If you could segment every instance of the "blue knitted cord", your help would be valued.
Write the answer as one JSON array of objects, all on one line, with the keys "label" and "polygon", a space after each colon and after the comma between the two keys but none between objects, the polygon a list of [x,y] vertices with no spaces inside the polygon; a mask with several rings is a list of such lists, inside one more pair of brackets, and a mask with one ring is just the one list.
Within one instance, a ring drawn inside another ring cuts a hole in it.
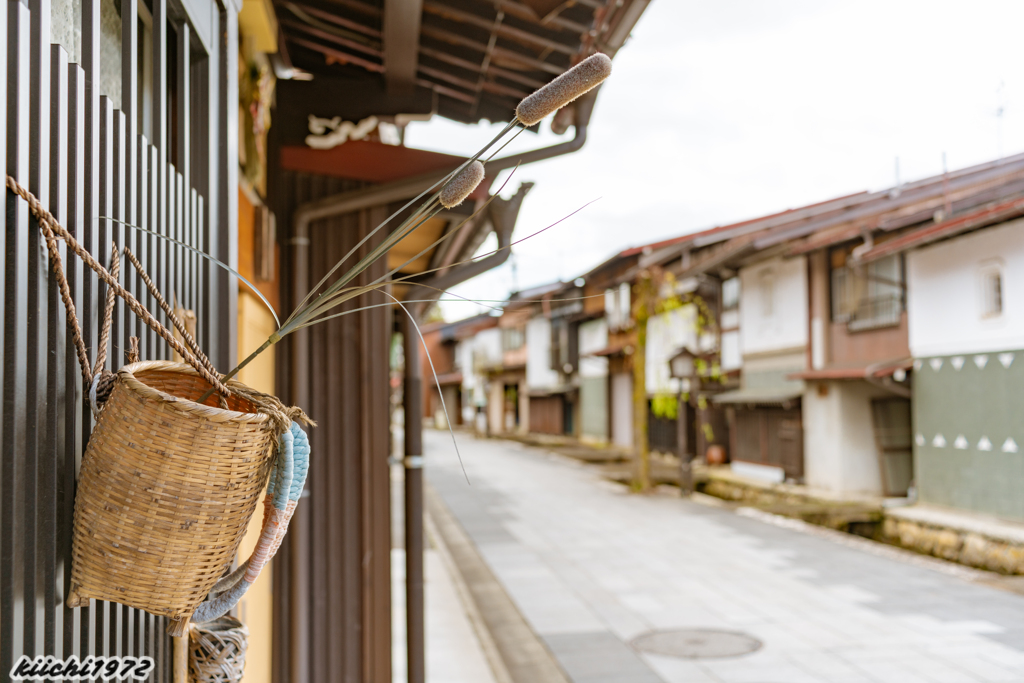
[{"label": "blue knitted cord", "polygon": [[291,489],[289,493],[289,500],[298,501],[303,490],[309,466],[310,444],[307,436],[297,423],[293,422],[290,430],[293,437],[293,472]]}]

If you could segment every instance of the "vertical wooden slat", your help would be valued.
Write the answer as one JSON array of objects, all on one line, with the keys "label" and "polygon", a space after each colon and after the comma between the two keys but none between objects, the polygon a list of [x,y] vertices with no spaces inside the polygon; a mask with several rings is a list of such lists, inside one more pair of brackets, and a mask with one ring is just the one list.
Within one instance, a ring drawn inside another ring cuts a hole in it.
[{"label": "vertical wooden slat", "polygon": [[[27,247],[28,213],[25,204],[11,193],[6,193],[6,245],[4,283],[4,331],[3,418],[3,470],[0,477],[7,488],[4,496],[0,496],[0,527],[5,531],[0,549],[0,576],[5,576],[0,594],[0,671],[9,671],[16,657],[25,652],[23,560],[25,527],[20,512],[25,499],[22,467],[16,466],[25,451],[25,357],[26,349],[25,320],[28,313],[27,272]],[[29,62],[29,9],[19,2],[9,2],[7,14],[7,96],[6,153],[7,173],[24,183],[28,182],[27,128],[29,107],[27,85]]]},{"label": "vertical wooden slat", "polygon": [[[134,167],[129,167],[136,179],[135,207],[136,223],[141,229],[150,229],[148,183],[148,141],[144,135],[137,135],[136,142],[138,156]],[[145,286],[138,271],[129,264],[129,270],[132,274],[132,285],[137,298],[150,311],[158,310],[153,298]],[[145,267],[148,259],[149,247],[151,240],[147,233],[132,230],[133,250],[140,263]],[[148,327],[136,317],[134,334],[139,337],[140,359],[149,360],[149,340]]]},{"label": "vertical wooden slat", "polygon": [[[82,244],[90,253],[98,255],[104,228],[100,221],[93,220],[99,215],[99,172],[102,153],[100,130],[101,113],[100,106],[100,48],[101,33],[100,0],[83,0],[81,7],[81,43],[83,102],[83,138],[84,168],[82,188]],[[99,333],[96,314],[101,296],[101,288],[97,275],[91,271],[82,272],[83,304],[80,308],[84,342],[87,348],[95,352]],[[101,654],[104,635],[101,629],[103,609],[96,601],[90,599],[89,606],[78,609],[81,623],[79,655]],[[87,402],[82,400],[80,415],[83,433],[87,435],[92,427],[92,414]]]},{"label": "vertical wooden slat", "polygon": [[[164,177],[166,181],[164,190],[164,227],[163,234],[174,239],[178,239],[177,229],[176,192],[176,184],[177,174],[173,166],[169,162],[164,168]],[[173,243],[169,241],[164,241],[163,267],[164,283],[162,291],[167,301],[173,306],[177,286],[176,269],[178,260],[179,248]],[[170,358],[170,351],[165,349],[166,358]]]},{"label": "vertical wooden slat", "polygon": [[[97,144],[97,152],[99,159],[99,171],[96,181],[98,185],[98,199],[95,216],[99,225],[96,257],[103,264],[108,265],[112,241],[116,237],[110,219],[114,213],[114,127],[115,113],[111,100],[105,96],[101,96],[99,107],[99,136]],[[117,623],[118,609],[116,605],[101,601],[95,601],[96,654],[116,655],[118,638]],[[105,297],[105,287],[101,287],[99,300],[96,310],[98,314],[102,310]],[[110,369],[109,350],[108,357],[102,360],[101,367]],[[111,342],[117,342],[112,329],[111,334]],[[98,329],[101,323],[98,317],[96,323]]]},{"label": "vertical wooden slat", "polygon": [[[185,194],[184,181],[180,170],[172,175],[173,189],[171,196],[174,215],[174,237],[181,242],[185,242],[187,238],[185,231],[185,205],[184,200]],[[174,275],[174,285],[172,290],[180,306],[186,302],[184,289],[186,272],[184,255],[186,250],[180,246],[175,246],[175,263],[172,271]]]},{"label": "vertical wooden slat", "polygon": [[[61,503],[59,476],[67,449],[66,443],[65,418],[74,415],[75,409],[65,410],[67,385],[65,381],[65,362],[66,356],[65,335],[66,325],[57,282],[47,272],[47,257],[45,252],[38,255],[46,286],[46,334],[47,340],[45,396],[46,412],[45,447],[42,452],[38,500],[40,508],[40,556],[44,586],[44,653],[56,654],[62,651],[64,611],[57,604],[58,586],[63,584],[63,573],[58,566],[61,550],[61,529],[58,522]],[[68,60],[66,51],[59,45],[49,45],[49,91],[49,156],[48,160],[50,211],[63,225],[67,223],[68,127]]]},{"label": "vertical wooden slat", "polygon": [[[30,217],[27,236],[27,315],[26,382],[23,398],[26,411],[26,436],[22,453],[25,466],[22,487],[25,497],[22,512],[24,531],[23,563],[24,571],[24,653],[43,654],[45,621],[44,592],[45,571],[39,566],[46,544],[42,527],[45,504],[37,505],[41,493],[39,479],[49,441],[49,427],[46,423],[47,292],[47,276],[44,258],[45,246],[34,219]],[[30,0],[30,47],[28,79],[22,87],[28,89],[29,105],[27,128],[29,138],[28,151],[28,188],[45,205],[49,205],[49,91],[45,83],[49,70],[49,3],[45,0]]]},{"label": "vertical wooden slat", "polygon": [[[117,110],[113,112],[113,132],[112,199],[111,212],[103,215],[110,217],[111,241],[121,252],[128,242],[127,235],[133,231],[122,223],[127,220],[128,190],[127,186],[129,173],[126,166],[128,154],[127,119],[124,112]],[[109,366],[113,373],[124,364],[124,353],[128,348],[127,341],[134,326],[133,315],[121,299],[116,296],[115,301],[110,345],[108,349]],[[118,282],[123,286],[128,285],[131,267],[120,254],[121,266]],[[103,250],[108,260],[111,247],[109,243]]]},{"label": "vertical wooden slat", "polygon": [[[138,81],[139,53],[138,27],[139,23],[138,0],[120,0],[121,29],[121,110],[124,115],[124,126],[122,134],[123,154],[126,172],[122,175],[121,182],[124,210],[121,219],[130,225],[135,225],[139,218],[138,210],[139,180],[136,170],[139,166],[139,143],[138,139],[139,103]],[[137,230],[123,226],[121,248],[127,247],[137,252]],[[127,338],[132,334],[141,335],[142,322],[131,315],[122,342],[122,350],[127,351]],[[141,285],[141,280],[130,264],[125,264],[126,272],[133,273],[131,277],[125,277],[123,283]],[[123,351],[113,367],[120,367],[124,361]],[[141,296],[145,290],[134,287],[136,293]]]},{"label": "vertical wooden slat", "polygon": [[[167,27],[168,23],[167,0],[152,0],[153,76],[153,143],[156,156],[151,162],[152,180],[155,190],[153,197],[153,229],[163,235],[167,235],[168,139],[168,88]],[[156,240],[154,258],[151,265],[150,273],[156,284],[167,297],[171,293],[167,288],[166,257],[168,246],[164,240]],[[152,358],[166,359],[166,345],[158,340],[153,332]],[[167,323],[164,314],[158,312],[157,318]]]},{"label": "vertical wooden slat", "polygon": [[[128,220],[129,190],[129,180],[132,175],[127,166],[131,141],[128,135],[129,118],[124,111],[118,110],[114,112],[114,146],[113,183],[114,197],[112,217],[119,222],[112,222],[113,240],[120,252],[121,268],[119,279],[121,285],[130,288],[132,267],[123,256],[123,248],[130,243],[130,234],[135,231],[125,226],[123,222]],[[109,350],[110,369],[115,373],[125,362],[125,354],[128,348],[129,338],[135,329],[136,319],[125,303],[119,297],[115,299],[114,319]],[[110,624],[115,637],[117,655],[122,656],[130,654],[132,617],[130,608],[111,602],[111,610],[117,615],[115,624]]]},{"label": "vertical wooden slat", "polygon": [[[141,160],[145,166],[145,184],[142,188],[145,198],[146,205],[145,214],[146,226],[152,230],[159,231],[160,227],[159,217],[160,213],[160,168],[159,164],[160,152],[155,145],[149,144],[145,146],[145,153]],[[157,268],[157,255],[159,251],[158,238],[150,234],[146,234],[145,241],[145,258],[140,260],[155,284],[159,282]],[[147,328],[141,332],[145,338],[145,360],[157,360],[157,336],[154,331]],[[159,310],[153,310],[154,315],[159,315]]]},{"label": "vertical wooden slat", "polygon": [[[188,285],[189,295],[189,308],[194,311],[201,309],[201,301],[199,295],[199,278],[198,261],[200,257],[190,250],[187,255],[189,270],[189,281]],[[201,244],[198,238],[198,194],[194,188],[189,191],[189,243],[193,245]]]},{"label": "vertical wooden slat", "polygon": [[[176,87],[176,164],[179,175],[175,203],[178,220],[177,225],[178,239],[187,242],[189,238],[188,234],[190,213],[188,206],[191,160],[191,106],[190,102],[191,90],[190,82],[191,62],[191,35],[190,26],[186,23],[180,23],[177,28],[176,71],[177,80]],[[178,284],[177,295],[180,304],[186,308],[191,307],[191,292],[189,287],[191,274],[190,259],[182,249],[179,253],[179,266],[176,272]]]},{"label": "vertical wooden slat", "polygon": [[[217,34],[220,38],[217,54],[210,57],[220,66],[216,86],[210,88],[211,103],[217,101],[217,106],[211,106],[211,118],[216,122],[211,126],[209,150],[218,150],[216,170],[210,184],[210,230],[217,230],[210,243],[216,247],[215,256],[234,267],[238,264],[237,228],[238,222],[238,128],[238,118],[233,112],[237,110],[238,96],[238,37],[237,8],[228,1],[220,11]],[[238,313],[238,287],[234,280],[219,269],[216,281],[216,314],[221,321],[236,321]],[[237,326],[233,324],[220,324],[212,349],[217,367],[234,367],[237,356]]]},{"label": "vertical wooden slat", "polygon": [[[70,583],[72,552],[72,524],[77,473],[84,444],[81,415],[82,376],[73,344],[66,344],[65,363],[65,407],[66,413],[64,458],[61,469],[61,485],[60,513],[62,520],[60,555],[63,570],[62,585],[63,595],[70,593]],[[78,239],[83,239],[84,223],[85,109],[84,71],[78,65],[68,65],[68,92],[67,217],[66,226]],[[62,602],[64,615],[63,630],[63,654],[65,658],[82,651],[82,632],[88,621],[83,610],[73,610]],[[79,311],[83,310],[85,302],[82,268],[77,258],[65,260],[73,297]]]},{"label": "vertical wooden slat", "polygon": [[[7,447],[13,442],[12,434],[13,420],[9,413],[10,407],[5,399],[0,398],[0,576],[12,577],[14,550],[14,504],[13,477],[15,456],[12,449]],[[0,671],[9,671],[13,661],[13,580],[0,580]],[[12,47],[12,34],[8,32],[8,12],[0,12],[0,33],[8,42],[6,49],[0,49],[0,74],[6,75],[8,86],[0,89],[0,158],[4,159],[6,169],[10,171],[7,153],[8,125],[7,108],[11,77],[8,71],[8,54]],[[8,287],[8,240],[6,233],[16,226],[7,221],[11,198],[7,197],[7,204],[0,218],[4,231],[4,249],[0,249],[0,318],[6,325],[9,319],[7,298],[12,293]],[[0,345],[0,388],[6,389],[8,385],[7,334]]]}]

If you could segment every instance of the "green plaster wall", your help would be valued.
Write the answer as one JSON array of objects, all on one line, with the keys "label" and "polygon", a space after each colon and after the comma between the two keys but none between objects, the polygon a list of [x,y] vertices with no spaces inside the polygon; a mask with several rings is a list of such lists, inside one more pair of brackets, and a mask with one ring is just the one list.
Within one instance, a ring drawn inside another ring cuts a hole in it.
[{"label": "green plaster wall", "polygon": [[920,501],[1005,517],[1024,520],[1024,365],[1024,350],[917,359],[913,376],[913,401],[915,478]]},{"label": "green plaster wall", "polygon": [[605,441],[609,439],[608,416],[608,377],[586,377],[580,379],[581,423],[581,434],[586,437]]}]

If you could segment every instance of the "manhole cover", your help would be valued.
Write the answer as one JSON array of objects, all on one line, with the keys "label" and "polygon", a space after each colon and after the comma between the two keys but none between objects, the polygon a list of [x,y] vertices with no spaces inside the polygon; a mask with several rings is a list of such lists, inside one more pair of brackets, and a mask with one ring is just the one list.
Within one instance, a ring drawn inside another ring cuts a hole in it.
[{"label": "manhole cover", "polygon": [[707,629],[680,629],[650,632],[634,639],[631,643],[633,647],[642,652],[688,659],[733,657],[750,653],[761,648],[762,643],[749,635],[736,632]]}]

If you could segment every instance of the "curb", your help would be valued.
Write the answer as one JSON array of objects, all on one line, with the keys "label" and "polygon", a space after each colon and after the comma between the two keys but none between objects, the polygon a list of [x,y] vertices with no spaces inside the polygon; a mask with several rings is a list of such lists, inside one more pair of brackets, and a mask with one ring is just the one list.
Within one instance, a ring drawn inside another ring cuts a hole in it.
[{"label": "curb", "polygon": [[472,541],[439,495],[428,482],[424,482],[425,523],[429,534],[450,573],[497,683],[571,683],[542,640],[530,627],[503,587],[480,555]]}]

